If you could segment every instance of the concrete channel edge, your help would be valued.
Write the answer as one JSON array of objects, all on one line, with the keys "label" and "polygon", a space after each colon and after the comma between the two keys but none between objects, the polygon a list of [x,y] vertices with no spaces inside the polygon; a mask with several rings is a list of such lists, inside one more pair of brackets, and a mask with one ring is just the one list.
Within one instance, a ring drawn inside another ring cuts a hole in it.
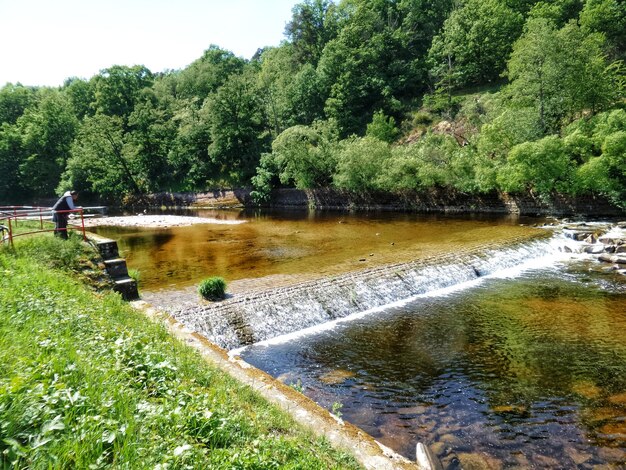
[{"label": "concrete channel edge", "polygon": [[249,386],[269,401],[277,405],[292,416],[296,421],[310,430],[316,435],[326,437],[332,445],[352,454],[364,468],[374,470],[438,470],[439,466],[437,461],[430,453],[427,447],[421,443],[417,445],[415,462],[404,457],[379,442],[359,428],[338,418],[312,400],[238,357],[229,357],[227,351],[212,343],[205,337],[191,330],[168,314],[158,310],[145,301],[139,300],[129,303],[136,309],[152,320],[163,323],[173,336],[199,351],[204,359],[241,382]]}]

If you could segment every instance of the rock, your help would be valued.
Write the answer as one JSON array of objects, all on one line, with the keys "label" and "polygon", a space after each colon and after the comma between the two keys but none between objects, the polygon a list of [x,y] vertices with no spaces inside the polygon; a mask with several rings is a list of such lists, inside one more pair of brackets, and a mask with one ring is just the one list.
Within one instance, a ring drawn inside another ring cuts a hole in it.
[{"label": "rock", "polygon": [[579,229],[575,229],[565,228],[563,234],[564,232],[565,237],[578,241],[582,241],[591,236],[594,235],[595,231],[587,229],[583,230]]},{"label": "rock", "polygon": [[593,455],[589,453],[584,453],[573,447],[569,447],[564,450],[566,455],[568,455],[577,466],[578,466],[592,459]]},{"label": "rock", "polygon": [[626,406],[626,392],[610,396],[608,399],[609,402],[615,405],[622,406]]},{"label": "rock", "polygon": [[600,254],[604,252],[604,247],[600,245],[589,245],[584,247],[583,247],[582,251],[585,253],[592,254]]},{"label": "rock", "polygon": [[586,243],[595,244],[597,241],[598,240],[595,234],[591,234],[584,240]]},{"label": "rock", "polygon": [[626,253],[626,244],[625,244],[615,247],[615,253]]},{"label": "rock", "polygon": [[626,265],[626,255],[618,255],[613,257],[614,259],[614,261],[613,262],[620,265]]},{"label": "rock", "polygon": [[618,228],[626,229],[626,221],[621,221],[616,224]]},{"label": "rock", "polygon": [[453,448],[463,447],[463,441],[457,437],[452,434],[443,434],[439,439],[439,441]]},{"label": "rock", "polygon": [[498,470],[504,467],[503,466],[502,462],[491,456],[485,453],[462,453],[457,456],[462,468],[465,470]]},{"label": "rock", "polygon": [[613,260],[614,257],[609,254],[601,254],[598,258],[599,261],[607,263],[611,263],[615,262]]},{"label": "rock", "polygon": [[623,449],[615,448],[603,447],[598,449],[597,454],[600,459],[607,462],[617,462],[622,460],[626,458],[626,451],[622,450]]},{"label": "rock", "polygon": [[616,237],[602,236],[597,240],[601,243],[607,245],[623,245],[626,241],[622,238]]},{"label": "rock", "polygon": [[448,453],[448,449],[445,443],[440,442],[436,442],[428,446],[430,450],[435,456],[440,457],[440,458]]},{"label": "rock", "polygon": [[562,463],[558,459],[540,454],[533,456],[533,461],[537,467],[542,468],[565,468],[561,465]]},{"label": "rock", "polygon": [[355,376],[354,372],[342,369],[337,369],[328,372],[320,376],[319,379],[322,383],[330,385],[338,385]]}]

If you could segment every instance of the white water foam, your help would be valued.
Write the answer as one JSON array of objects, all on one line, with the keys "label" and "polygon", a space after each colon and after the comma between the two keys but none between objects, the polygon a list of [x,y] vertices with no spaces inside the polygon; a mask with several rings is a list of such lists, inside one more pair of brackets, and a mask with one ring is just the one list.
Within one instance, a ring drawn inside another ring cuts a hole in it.
[{"label": "white water foam", "polygon": [[546,269],[575,258],[577,254],[561,251],[564,240],[561,236],[555,236],[549,242],[551,251],[541,256],[527,260],[518,265],[503,268],[491,273],[466,281],[445,287],[435,289],[403,299],[385,304],[317,325],[281,335],[249,345],[231,350],[228,354],[232,357],[240,354],[251,346],[267,346],[287,343],[303,337],[317,334],[335,329],[341,325],[356,321],[371,315],[391,309],[402,307],[419,299],[428,298],[444,297],[462,291],[474,288],[490,279],[514,279],[529,271]]}]

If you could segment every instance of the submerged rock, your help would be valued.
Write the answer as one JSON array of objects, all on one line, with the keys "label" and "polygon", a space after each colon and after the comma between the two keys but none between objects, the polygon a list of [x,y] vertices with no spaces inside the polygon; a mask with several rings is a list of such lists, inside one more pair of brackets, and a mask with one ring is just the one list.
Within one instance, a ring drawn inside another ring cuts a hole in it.
[{"label": "submerged rock", "polygon": [[485,453],[462,453],[457,455],[462,468],[465,470],[498,470],[504,467],[503,466],[502,462]]}]

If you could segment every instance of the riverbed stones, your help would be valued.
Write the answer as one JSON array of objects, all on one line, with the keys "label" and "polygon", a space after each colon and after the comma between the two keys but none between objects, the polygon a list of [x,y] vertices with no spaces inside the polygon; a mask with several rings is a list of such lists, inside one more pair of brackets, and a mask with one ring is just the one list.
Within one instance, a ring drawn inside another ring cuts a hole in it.
[{"label": "riverbed stones", "polygon": [[462,453],[457,455],[462,468],[465,470],[500,470],[503,466],[502,462],[485,453]]}]

